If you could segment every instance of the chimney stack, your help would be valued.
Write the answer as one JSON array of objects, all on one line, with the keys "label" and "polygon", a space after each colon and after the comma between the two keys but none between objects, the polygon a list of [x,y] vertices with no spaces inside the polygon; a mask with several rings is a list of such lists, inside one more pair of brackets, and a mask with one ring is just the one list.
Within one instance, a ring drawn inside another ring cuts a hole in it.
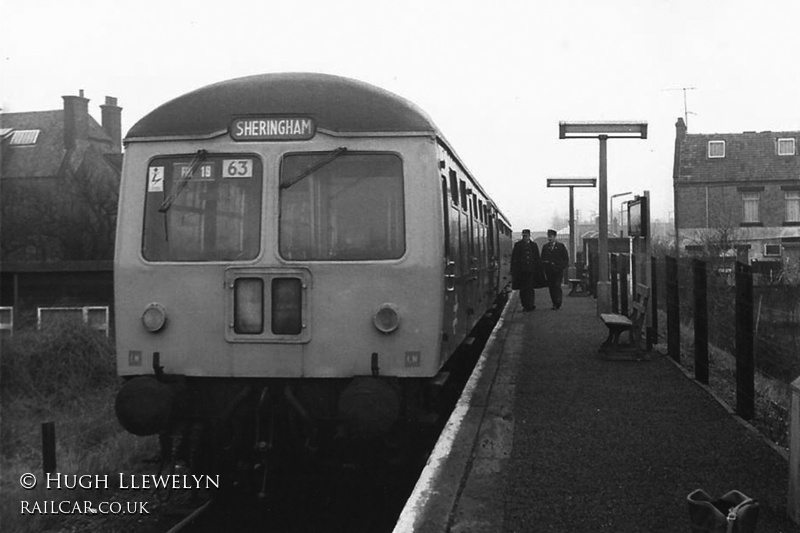
[{"label": "chimney stack", "polygon": [[675,125],[676,127],[676,140],[683,141],[687,132],[687,126],[683,118],[679,117]]},{"label": "chimney stack", "polygon": [[100,106],[102,114],[101,120],[103,129],[108,133],[112,140],[112,149],[114,153],[121,153],[122,144],[121,143],[121,112],[122,108],[117,105],[117,97],[106,96],[105,100],[105,104]]},{"label": "chimney stack", "polygon": [[88,105],[89,99],[84,98],[84,90],[79,90],[79,96],[62,96],[64,103],[64,138],[65,148],[69,150],[76,148],[79,142],[88,140],[89,122]]},{"label": "chimney stack", "polygon": [[678,179],[680,174],[681,156],[682,145],[687,133],[687,127],[684,119],[679,117],[675,125],[676,129],[676,133],[674,153],[673,170],[673,180]]}]

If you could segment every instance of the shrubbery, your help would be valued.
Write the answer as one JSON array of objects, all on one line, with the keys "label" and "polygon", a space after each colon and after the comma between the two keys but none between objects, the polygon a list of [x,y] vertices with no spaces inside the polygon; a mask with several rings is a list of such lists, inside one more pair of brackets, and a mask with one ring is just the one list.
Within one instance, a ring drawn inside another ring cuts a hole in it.
[{"label": "shrubbery", "polygon": [[102,334],[82,324],[77,324],[73,321],[62,321],[40,331],[32,330],[19,332],[13,337],[3,340],[0,362],[0,376],[3,401],[22,398],[33,399],[45,399],[56,402],[80,396],[83,392],[114,385],[116,381],[115,370],[115,359],[113,343]]},{"label": "shrubbery", "polygon": [[[52,498],[40,483],[33,491],[22,490],[18,480],[23,473],[42,471],[41,423],[55,421],[57,471],[63,474],[112,474],[136,469],[145,455],[150,455],[158,448],[152,438],[135,437],[127,433],[119,426],[114,413],[114,399],[120,383],[115,370],[115,353],[112,341],[97,331],[72,321],[64,321],[41,331],[33,330],[15,332],[12,338],[3,339],[0,360],[0,400],[2,404],[2,423],[0,429],[0,511],[3,517],[1,530],[29,533],[60,528],[66,517],[54,515],[20,515],[20,501],[44,501]],[[69,491],[65,499],[90,500],[109,498],[108,491]],[[72,525],[68,531],[85,530],[82,526]],[[111,530],[100,525],[96,530]]]}]

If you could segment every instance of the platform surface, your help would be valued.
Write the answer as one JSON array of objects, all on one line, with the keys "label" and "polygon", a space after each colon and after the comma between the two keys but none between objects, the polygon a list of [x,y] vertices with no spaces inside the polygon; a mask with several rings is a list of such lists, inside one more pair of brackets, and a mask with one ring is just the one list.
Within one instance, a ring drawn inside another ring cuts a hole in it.
[{"label": "platform surface", "polygon": [[699,487],[715,497],[735,489],[760,501],[757,533],[800,533],[800,528],[787,518],[788,462],[784,455],[678,368],[669,358],[655,352],[645,361],[617,361],[600,358],[597,351],[607,334],[592,298],[565,298],[561,310],[552,312],[546,289],[537,290],[535,312],[524,312],[514,291],[468,386],[395,528],[395,532],[523,533],[532,532],[665,532],[686,533],[691,531],[686,496]]}]

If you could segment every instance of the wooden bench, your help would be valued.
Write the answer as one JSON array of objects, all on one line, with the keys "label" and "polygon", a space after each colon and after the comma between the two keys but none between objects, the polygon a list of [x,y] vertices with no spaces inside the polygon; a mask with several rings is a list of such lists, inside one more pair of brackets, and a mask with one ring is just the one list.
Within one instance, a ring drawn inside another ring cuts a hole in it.
[{"label": "wooden bench", "polygon": [[567,296],[572,296],[583,295],[587,292],[584,288],[584,280],[579,278],[571,278],[568,280],[571,285],[571,289]]},{"label": "wooden bench", "polygon": [[[631,305],[631,311],[627,316],[614,313],[602,313],[600,318],[609,330],[608,336],[601,346],[600,351],[611,356],[618,355],[634,355],[636,359],[641,359],[645,351],[642,346],[642,342],[650,290],[648,286],[641,284],[637,284],[636,292]],[[619,338],[624,331],[629,333],[629,343],[620,345]]]}]

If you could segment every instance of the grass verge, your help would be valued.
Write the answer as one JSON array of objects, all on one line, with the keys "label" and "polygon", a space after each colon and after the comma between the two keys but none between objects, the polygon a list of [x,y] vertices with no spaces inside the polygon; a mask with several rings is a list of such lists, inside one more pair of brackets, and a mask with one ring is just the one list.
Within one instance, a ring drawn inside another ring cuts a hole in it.
[{"label": "grass verge", "polygon": [[[112,480],[158,449],[153,440],[134,437],[119,427],[114,412],[114,399],[119,383],[115,373],[115,357],[112,343],[102,334],[83,326],[65,322],[41,331],[23,331],[8,339],[3,339],[0,354],[0,499],[0,530],[24,533],[52,530],[64,523],[66,517],[58,514],[27,514],[24,509],[35,509],[35,501],[43,508],[45,502],[69,500],[97,502],[109,498],[105,490],[48,490],[42,464],[42,423],[54,421],[56,430],[56,472],[69,475],[108,475]],[[25,490],[20,483],[21,475],[33,473],[39,481],[33,490]]]}]

